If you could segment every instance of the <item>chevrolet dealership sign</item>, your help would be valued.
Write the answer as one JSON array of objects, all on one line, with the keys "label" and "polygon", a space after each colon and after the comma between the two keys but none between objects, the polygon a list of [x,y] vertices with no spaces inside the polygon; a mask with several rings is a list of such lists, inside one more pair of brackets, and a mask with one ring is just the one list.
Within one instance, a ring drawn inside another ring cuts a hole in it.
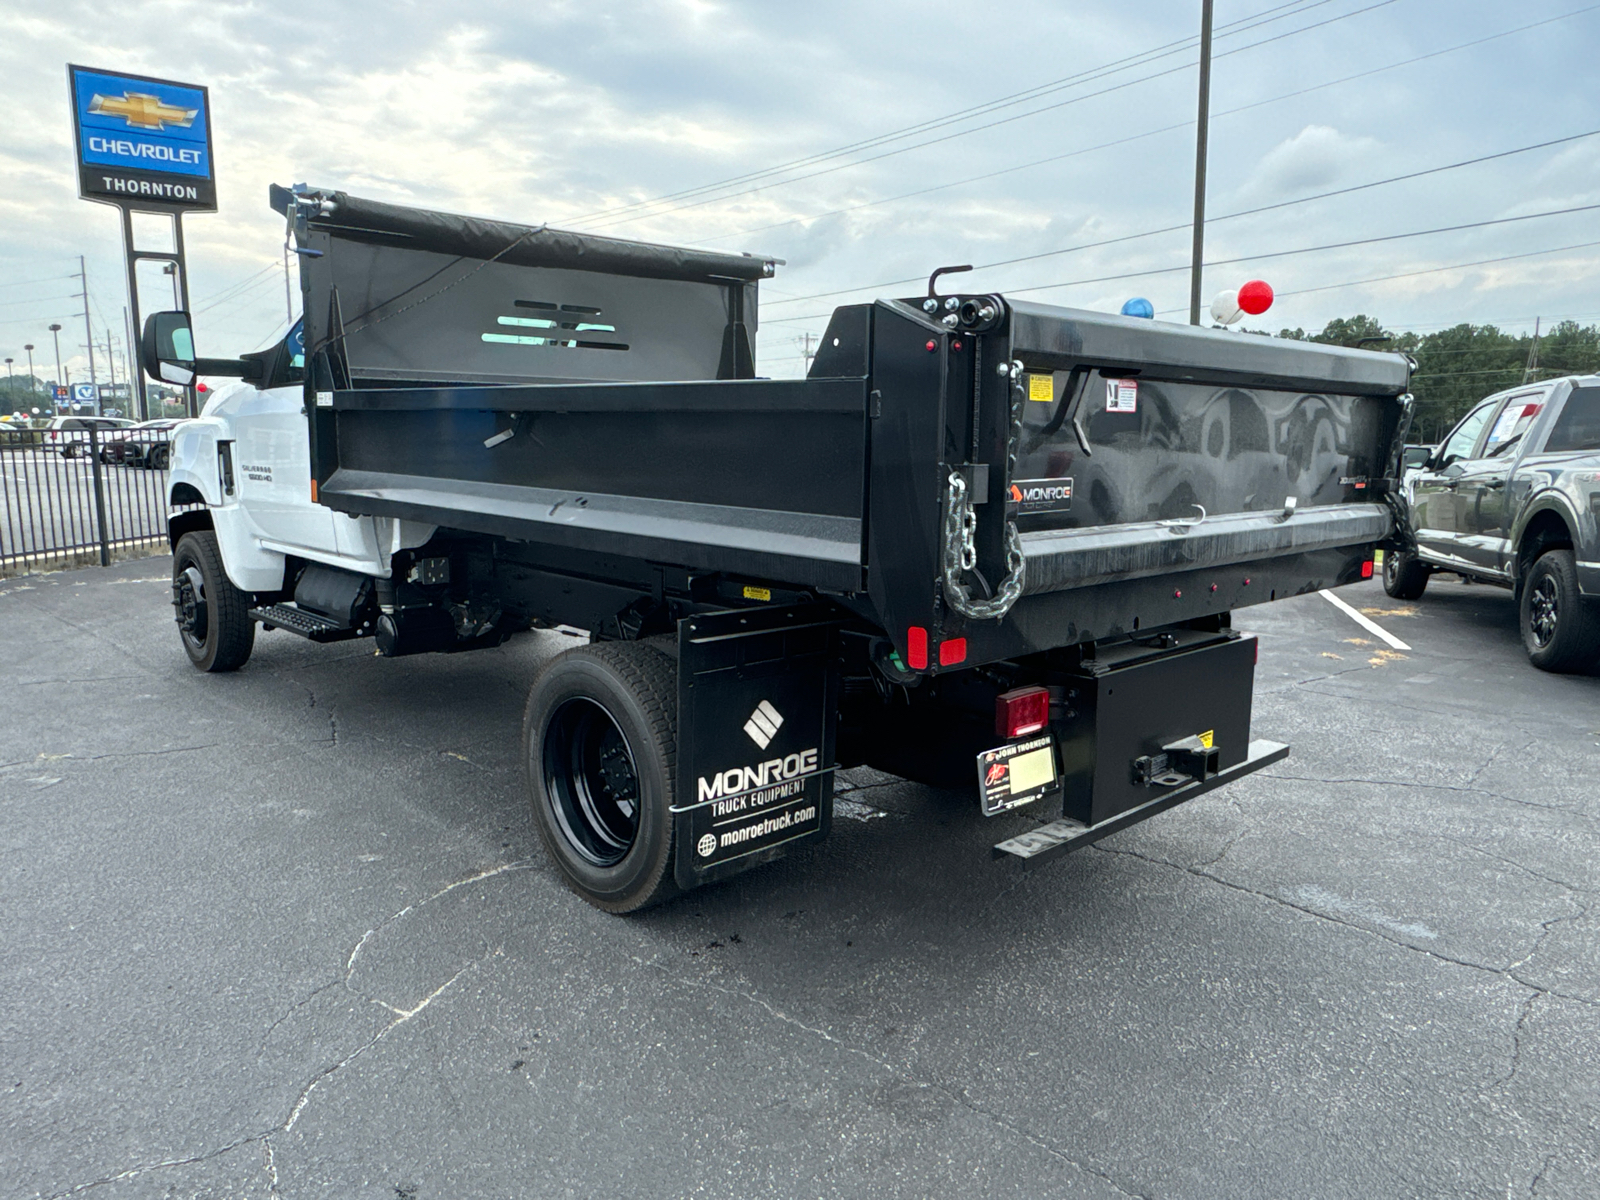
[{"label": "chevrolet dealership sign", "polygon": [[140,208],[214,211],[216,207],[208,91],[204,87],[69,65],[81,197]]}]

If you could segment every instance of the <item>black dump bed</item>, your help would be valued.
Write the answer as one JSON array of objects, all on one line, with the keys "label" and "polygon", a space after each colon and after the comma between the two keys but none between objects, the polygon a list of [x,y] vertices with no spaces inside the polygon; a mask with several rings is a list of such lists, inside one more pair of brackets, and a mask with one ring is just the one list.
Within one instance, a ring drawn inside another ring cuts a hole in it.
[{"label": "black dump bed", "polygon": [[380,205],[335,193],[273,191],[275,204],[291,212],[302,257],[314,471],[322,502],[342,512],[394,516],[544,547],[599,578],[634,562],[827,595],[886,633],[913,669],[975,663],[1167,625],[1358,578],[1392,524],[1388,503],[1409,406],[1406,358],[1109,315],[987,296],[882,301],[837,309],[806,380],[754,378],[758,280],[772,273],[772,260],[661,247]]}]

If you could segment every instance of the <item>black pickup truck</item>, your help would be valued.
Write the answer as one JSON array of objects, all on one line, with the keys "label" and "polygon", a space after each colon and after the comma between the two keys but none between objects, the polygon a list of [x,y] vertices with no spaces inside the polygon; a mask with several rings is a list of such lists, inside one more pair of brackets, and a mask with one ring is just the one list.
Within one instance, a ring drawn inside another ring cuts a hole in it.
[{"label": "black pickup truck", "polygon": [[1430,574],[1441,570],[1515,591],[1524,646],[1534,666],[1553,671],[1584,670],[1600,661],[1600,376],[1574,376],[1512,388],[1475,405],[1420,468],[1406,476],[1410,515],[1406,550],[1386,552],[1383,576],[1388,595],[1410,601],[1422,596]]},{"label": "black pickup truck", "polygon": [[[1231,610],[1371,577],[1374,549],[1388,537],[1409,407],[1407,359],[941,290],[836,309],[806,379],[759,379],[753,350],[758,288],[774,262],[422,211],[304,188],[272,190],[301,255],[304,323],[276,348],[237,362],[196,359],[186,313],[153,315],[142,346],[147,371],[171,381],[231,372],[260,391],[222,396],[176,434],[173,479],[174,606],[186,650],[202,670],[243,666],[258,626],[323,641],[370,636],[384,656],[474,649],[536,627],[576,627],[590,642],[554,657],[531,682],[523,748],[536,824],[551,856],[575,891],[609,911],[631,911],[827,835],[835,769],[860,764],[972,793],[983,814],[1052,808],[1060,816],[998,843],[996,856],[1028,865],[1092,841],[1282,758],[1288,747],[1250,738],[1255,641],[1232,628]],[[289,528],[334,530],[331,545]]]}]

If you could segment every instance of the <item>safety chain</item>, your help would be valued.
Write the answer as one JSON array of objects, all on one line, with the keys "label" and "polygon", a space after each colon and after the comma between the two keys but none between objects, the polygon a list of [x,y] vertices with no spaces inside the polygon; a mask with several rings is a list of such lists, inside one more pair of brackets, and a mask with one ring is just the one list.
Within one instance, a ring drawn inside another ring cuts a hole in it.
[{"label": "safety chain", "polygon": [[[962,581],[962,575],[976,568],[977,557],[974,537],[977,519],[966,479],[957,471],[952,471],[948,478],[943,577],[946,601],[959,613],[973,620],[998,620],[1004,617],[1023,592],[1025,565],[1020,536],[1014,520],[1006,519],[1007,575],[989,600],[973,600],[970,590]],[[1021,435],[1025,382],[1022,362],[1014,361],[1008,366],[1011,385],[1011,427],[1008,445],[1006,480],[1013,476]]]}]

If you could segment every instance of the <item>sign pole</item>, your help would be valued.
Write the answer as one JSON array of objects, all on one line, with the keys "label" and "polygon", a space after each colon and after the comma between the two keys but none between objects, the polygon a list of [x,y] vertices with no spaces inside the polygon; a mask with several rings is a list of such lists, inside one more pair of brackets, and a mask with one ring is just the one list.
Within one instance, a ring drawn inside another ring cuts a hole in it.
[{"label": "sign pole", "polygon": [[[131,217],[131,210],[126,206],[118,206],[121,216],[129,305],[131,311],[130,336],[136,339],[141,326],[141,314],[136,267],[137,261]],[[138,358],[136,350],[133,356],[135,361],[134,376],[136,383],[136,401],[141,421],[149,420],[149,406],[144,372],[138,367]],[[137,340],[129,344],[137,347]]]}]

